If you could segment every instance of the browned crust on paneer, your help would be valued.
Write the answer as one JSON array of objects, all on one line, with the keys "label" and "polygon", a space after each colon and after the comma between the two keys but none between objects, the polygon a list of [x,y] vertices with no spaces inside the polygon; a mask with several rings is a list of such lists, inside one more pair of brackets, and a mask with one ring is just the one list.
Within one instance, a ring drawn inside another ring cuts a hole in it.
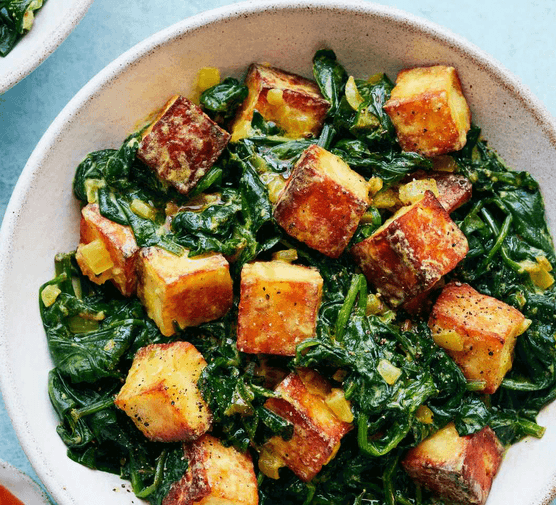
[{"label": "browned crust on paneer", "polygon": [[198,438],[210,428],[212,416],[210,411],[197,387],[197,382],[207,362],[193,345],[187,342],[179,341],[171,343],[147,345],[137,351],[123,387],[115,398],[115,405],[127,414],[148,439],[160,442],[188,441]]},{"label": "browned crust on paneer", "polygon": [[471,113],[464,96],[456,70],[452,67],[439,65],[428,67],[421,67],[402,70],[397,76],[396,85],[384,107],[396,129],[399,142],[403,150],[417,152],[425,156],[436,156],[461,149],[465,145],[467,133],[470,127]]},{"label": "browned crust on paneer", "polygon": [[[118,224],[106,218],[101,215],[97,204],[87,204],[81,211],[80,234],[80,244],[77,249],[76,259],[83,273],[93,282],[100,285],[108,280],[112,282],[124,296],[130,296],[136,293],[137,279],[137,261],[139,250],[132,231],[130,227]],[[81,254],[80,247],[98,239],[101,240],[109,254],[114,266],[100,275],[95,275],[84,260]]]},{"label": "browned crust on paneer", "polygon": [[[249,68],[245,83],[249,90],[248,96],[237,113],[232,129],[234,140],[240,130],[245,130],[251,121],[255,109],[266,119],[274,122],[285,131],[288,136],[295,138],[318,136],[320,132],[330,105],[322,96],[316,82],[269,65],[253,64]],[[277,93],[270,90],[280,90],[279,97],[272,97],[272,93]]]},{"label": "browned crust on paneer", "polygon": [[444,287],[434,306],[428,322],[433,337],[438,344],[442,345],[442,334],[447,331],[456,333],[455,338],[461,340],[461,351],[452,344],[445,350],[455,361],[468,379],[485,381],[483,393],[492,394],[497,390],[507,372],[511,369],[513,352],[517,336],[524,332],[528,322],[521,312],[507,304],[492,297],[480,293],[467,284],[453,282]]},{"label": "browned crust on paneer", "polygon": [[409,175],[403,182],[406,183],[414,180],[431,179],[435,180],[439,194],[437,198],[440,203],[449,214],[470,200],[472,196],[472,183],[465,176],[458,174],[443,172],[437,172],[435,171],[427,172],[420,170]]},{"label": "browned crust on paneer", "polygon": [[454,269],[467,253],[468,249],[467,239],[440,204],[431,191],[426,191],[423,198],[410,206],[402,208],[369,237],[351,247],[351,253],[367,278],[385,298],[390,305],[396,306],[428,290],[440,280],[442,276]]},{"label": "browned crust on paneer", "polygon": [[163,335],[170,336],[176,332],[176,325],[181,328],[193,326],[223,317],[233,304],[233,287],[228,263],[222,255],[213,253],[189,258],[186,251],[183,256],[177,256],[157,247],[150,247],[141,249],[138,265],[138,283],[137,294],[145,307],[149,316],[154,320]]},{"label": "browned crust on paneer", "polygon": [[185,97],[179,96],[172,98],[165,108],[164,112],[155,122],[141,141],[137,154],[138,158],[155,171],[159,178],[175,187],[180,193],[187,194],[214,164],[226,146],[230,138],[230,134],[221,128],[206,115],[200,108]]},{"label": "browned crust on paneer", "polygon": [[288,467],[302,480],[307,482],[314,478],[322,468],[334,455],[337,450],[343,436],[353,428],[352,424],[339,420],[336,416],[327,406],[324,400],[324,396],[328,390],[326,380],[314,373],[320,379],[313,384],[322,391],[309,390],[297,373],[291,373],[278,386],[275,390],[282,398],[271,398],[265,403],[265,407],[291,422],[294,427],[293,437],[287,442],[278,436],[272,437],[265,446],[281,457]]},{"label": "browned crust on paneer", "polygon": [[321,303],[323,280],[319,272],[314,268],[291,264],[281,261],[247,263],[243,268],[241,275],[237,346],[240,351],[256,354],[271,354],[289,356],[294,356],[298,344],[305,340],[314,336],[318,312]]},{"label": "browned crust on paneer", "polygon": [[188,469],[180,480],[172,484],[167,495],[162,501],[162,505],[223,505],[258,505],[258,491],[257,480],[249,452],[241,453],[233,447],[226,447],[216,438],[207,434],[192,443],[184,444],[184,456],[188,463]]},{"label": "browned crust on paneer", "polygon": [[433,287],[419,294],[414,297],[409,299],[402,304],[402,309],[411,315],[424,317],[426,315],[430,314],[432,307],[432,303],[431,296],[432,292],[436,290],[436,286]]},{"label": "browned crust on paneer", "polygon": [[450,424],[409,451],[402,461],[403,466],[412,479],[433,492],[442,499],[452,503],[460,503],[468,505],[483,505],[486,501],[494,478],[499,468],[504,452],[504,448],[490,427],[486,427],[472,435],[460,437],[452,422]]},{"label": "browned crust on paneer", "polygon": [[281,192],[274,211],[274,216],[278,223],[288,234],[329,257],[336,258],[340,256],[348,244],[356,230],[361,217],[369,207],[368,185],[364,178],[352,170],[338,157],[315,144],[306,149],[295,165],[286,186]]}]

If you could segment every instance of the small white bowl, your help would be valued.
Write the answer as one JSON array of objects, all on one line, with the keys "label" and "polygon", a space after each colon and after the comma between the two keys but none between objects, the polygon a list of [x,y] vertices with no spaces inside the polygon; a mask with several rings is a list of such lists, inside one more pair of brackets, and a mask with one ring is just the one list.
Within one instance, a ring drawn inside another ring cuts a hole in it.
[{"label": "small white bowl", "polygon": [[8,55],[0,59],[0,94],[5,92],[28,75],[44,61],[65,39],[77,25],[87,11],[94,0],[47,0],[42,8],[37,12],[32,28],[18,43]]},{"label": "small white bowl", "polygon": [[[147,39],[110,64],[84,87],[57,117],[34,151],[19,180],[8,207],[0,235],[0,378],[5,402],[21,444],[39,477],[59,505],[121,505],[139,502],[118,477],[85,468],[67,458],[65,446],[54,431],[58,421],[47,396],[47,374],[52,366],[38,310],[38,287],[53,276],[53,258],[56,253],[75,249],[78,240],[79,210],[70,188],[76,165],[89,151],[118,146],[136,124],[175,93],[190,94],[199,68],[207,66],[219,67],[223,75],[241,76],[250,62],[267,62],[310,77],[313,52],[324,46],[332,48],[351,74],[363,77],[383,70],[393,78],[402,67],[436,63],[453,64],[458,70],[476,122],[504,159],[515,169],[532,171],[547,195],[556,189],[556,124],[540,102],[497,62],[475,46],[439,26],[391,8],[351,0],[337,1],[278,0],[252,2],[232,5],[189,18]],[[496,479],[487,505],[539,505],[548,503],[556,490],[556,403],[543,410],[538,421],[548,429],[543,440],[527,439],[510,449]],[[546,200],[550,223],[556,224],[556,199]]]},{"label": "small white bowl", "polygon": [[51,502],[45,492],[28,476],[8,463],[0,460],[0,485],[5,487],[8,491],[26,505],[50,505]]}]

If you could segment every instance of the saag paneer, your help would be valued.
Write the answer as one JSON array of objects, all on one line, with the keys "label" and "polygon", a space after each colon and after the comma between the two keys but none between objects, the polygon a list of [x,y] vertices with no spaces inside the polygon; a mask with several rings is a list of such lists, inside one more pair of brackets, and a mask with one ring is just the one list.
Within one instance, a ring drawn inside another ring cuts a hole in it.
[{"label": "saag paneer", "polygon": [[61,422],[57,429],[73,460],[94,469],[115,473],[130,481],[135,494],[155,505],[210,503],[347,505],[484,504],[505,449],[527,436],[542,438],[545,429],[535,422],[539,410],[556,398],[556,290],[551,272],[556,257],[538,184],[527,172],[510,170],[473,125],[455,68],[436,66],[401,71],[395,84],[383,73],[362,80],[349,75],[330,49],[317,51],[313,61],[314,81],[266,65],[252,64],[244,81],[216,78],[201,71],[198,105],[183,97],[173,97],[148,127],[130,135],[119,148],[90,153],[77,168],[72,190],[82,205],[81,238],[77,251],[56,256],[56,277],[40,288],[41,313],[54,366],[49,376],[49,395]]},{"label": "saag paneer", "polygon": [[34,20],[35,12],[43,6],[44,0],[0,0],[0,56],[4,57],[14,48],[17,43],[32,27]]}]

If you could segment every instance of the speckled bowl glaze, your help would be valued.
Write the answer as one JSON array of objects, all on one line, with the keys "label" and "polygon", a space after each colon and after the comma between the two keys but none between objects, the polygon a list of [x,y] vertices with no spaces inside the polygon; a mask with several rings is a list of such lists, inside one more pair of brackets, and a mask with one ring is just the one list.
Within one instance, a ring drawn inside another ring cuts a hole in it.
[{"label": "speckled bowl glaze", "polygon": [[[365,2],[292,1],[260,1],[233,5],[189,18],[153,36],[121,56],[88,83],[64,109],[41,140],[24,169],[6,213],[0,236],[0,374],[4,400],[22,445],[35,470],[59,505],[121,505],[139,502],[118,477],[84,468],[66,457],[66,448],[54,431],[58,422],[47,397],[47,374],[52,366],[39,315],[37,296],[39,286],[53,276],[53,256],[58,252],[72,250],[78,242],[79,205],[72,195],[71,183],[76,165],[90,151],[108,147],[117,147],[138,122],[176,93],[188,94],[193,89],[198,69],[205,66],[219,67],[223,75],[241,75],[251,61],[266,62],[309,76],[314,51],[325,46],[333,49],[351,74],[363,77],[385,70],[392,78],[404,67],[437,63],[452,64],[458,69],[476,123],[482,126],[485,136],[514,169],[531,171],[540,182],[546,197],[556,188],[556,171],[552,170],[556,154],[556,125],[541,103],[497,62],[472,44],[440,27],[397,10]],[[542,441],[527,439],[508,450],[487,505],[538,505],[550,502],[556,486],[556,403],[543,410],[538,421],[548,429]],[[556,205],[554,199],[546,198],[550,223],[556,223]]]},{"label": "speckled bowl glaze", "polygon": [[28,75],[44,61],[67,37],[85,15],[94,0],[47,0],[43,7],[38,11],[32,28],[6,57],[0,58],[0,95],[16,84]]}]

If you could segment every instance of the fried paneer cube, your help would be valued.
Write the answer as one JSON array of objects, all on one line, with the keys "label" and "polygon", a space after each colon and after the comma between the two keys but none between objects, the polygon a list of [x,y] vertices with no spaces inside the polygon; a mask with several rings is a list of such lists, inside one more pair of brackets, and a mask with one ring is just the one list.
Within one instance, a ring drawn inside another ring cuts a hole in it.
[{"label": "fried paneer cube", "polygon": [[512,368],[512,357],[517,337],[525,331],[530,323],[518,310],[492,297],[480,293],[467,284],[453,282],[444,287],[434,306],[428,322],[434,340],[440,346],[453,358],[468,379],[484,381],[483,393],[493,394],[500,385],[505,375]]},{"label": "fried paneer cube", "polygon": [[290,440],[286,441],[279,436],[272,437],[263,448],[263,452],[272,454],[292,470],[301,480],[308,482],[333,458],[339,448],[341,439],[352,429],[352,424],[340,419],[327,403],[333,393],[327,381],[314,371],[302,369],[295,373],[291,373],[276,387],[275,392],[279,394],[281,398],[271,398],[266,401],[265,407],[291,422],[294,427],[293,435]]},{"label": "fried paneer cube", "polygon": [[294,356],[298,343],[314,336],[318,312],[321,303],[323,280],[317,269],[288,263],[278,260],[267,262],[256,262],[244,265],[241,275],[237,346],[239,350],[248,353]]},{"label": "fried paneer cube", "polygon": [[230,134],[221,128],[214,122],[196,105],[186,98],[181,96],[174,96],[168,102],[161,113],[145,132],[136,155],[156,173],[159,178],[175,187],[180,193],[187,194],[215,163],[226,146],[230,138]]},{"label": "fried paneer cube", "polygon": [[403,150],[416,152],[431,157],[459,150],[465,145],[467,133],[470,128],[471,113],[462,91],[461,84],[456,71],[453,67],[439,65],[402,70],[398,75],[391,96],[384,107],[395,127],[399,142]]},{"label": "fried paneer cube", "polygon": [[258,505],[258,487],[252,461],[249,453],[241,453],[233,447],[226,447],[216,438],[207,434],[190,443],[184,444],[184,456],[188,462],[188,467],[183,477],[172,485],[167,495],[162,501],[162,505]]},{"label": "fried paneer cube", "polygon": [[362,216],[370,204],[368,183],[363,177],[354,171],[339,157],[316,145],[312,145],[304,151],[294,167],[292,173],[280,195],[275,207],[274,216],[278,223],[288,234],[329,257],[336,258],[340,256],[355,232]]},{"label": "fried paneer cube", "polygon": [[412,479],[435,493],[442,499],[450,503],[459,503],[469,505],[483,505],[486,501],[494,478],[499,468],[504,451],[503,447],[491,428],[487,426],[475,434],[461,437],[452,422],[414,448],[410,449],[401,463]]},{"label": "fried paneer cube", "polygon": [[80,234],[80,241],[76,253],[76,260],[82,271],[92,282],[100,285],[110,280],[124,296],[130,296],[136,293],[137,279],[137,261],[139,250],[132,231],[130,227],[118,224],[106,218],[101,215],[97,204],[87,204],[81,211]]},{"label": "fried paneer cube", "polygon": [[182,329],[220,318],[227,313],[232,304],[233,294],[232,280],[229,271],[229,264],[221,254],[207,254],[189,258],[187,251],[180,257],[156,246],[141,249],[138,265],[138,281],[137,294],[145,307],[149,316],[157,325],[163,335],[170,336],[176,333],[176,326]]},{"label": "fried paneer cube", "polygon": [[126,413],[147,438],[153,441],[165,442],[186,441],[197,439],[210,428],[212,415],[197,386],[198,379],[207,362],[192,344],[184,341],[178,341],[172,343],[152,344],[138,350],[123,386],[115,400],[115,405]]},{"label": "fried paneer cube", "polygon": [[417,181],[431,179],[435,181],[438,193],[437,199],[449,214],[470,200],[472,195],[472,184],[465,176],[458,174],[434,171],[428,172],[420,170],[404,178],[404,183],[408,183],[412,181]]},{"label": "fried paneer cube", "polygon": [[293,138],[312,137],[318,136],[330,105],[322,96],[316,83],[300,76],[274,67],[260,64],[252,64],[249,68],[245,83],[249,89],[249,93],[238,113],[232,127],[232,141],[236,141],[249,135],[253,113],[256,109],[267,121],[272,121],[285,131],[286,135]]},{"label": "fried paneer cube", "polygon": [[393,306],[397,306],[406,301],[428,290],[440,280],[442,276],[454,269],[467,253],[468,245],[466,237],[453,221],[431,191],[426,191],[422,199],[411,205],[400,209],[369,237],[353,246],[351,252],[367,278],[383,296],[386,302]]}]

